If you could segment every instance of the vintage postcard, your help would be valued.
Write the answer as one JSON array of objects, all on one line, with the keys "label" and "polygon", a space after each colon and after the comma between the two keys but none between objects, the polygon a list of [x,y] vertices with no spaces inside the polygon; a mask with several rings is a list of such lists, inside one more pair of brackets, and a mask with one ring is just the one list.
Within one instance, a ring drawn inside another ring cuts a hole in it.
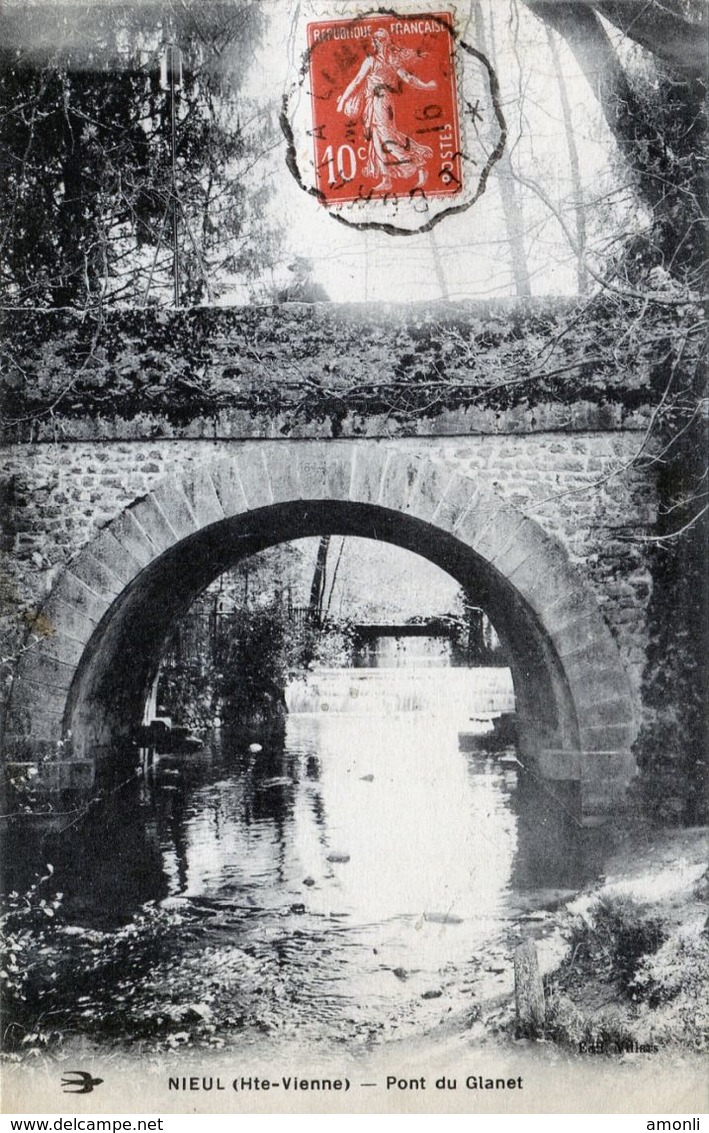
[{"label": "vintage postcard", "polygon": [[707,1102],[706,631],[706,7],[698,0],[388,0],[8,0],[0,16],[3,435],[2,470],[2,1107],[10,1114],[369,1113],[646,1113],[694,1130]]}]

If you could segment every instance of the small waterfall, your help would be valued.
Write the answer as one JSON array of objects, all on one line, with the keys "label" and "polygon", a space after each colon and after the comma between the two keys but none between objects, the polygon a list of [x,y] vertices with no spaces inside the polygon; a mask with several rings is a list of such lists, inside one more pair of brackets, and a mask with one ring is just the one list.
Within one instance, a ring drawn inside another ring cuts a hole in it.
[{"label": "small waterfall", "polygon": [[372,668],[405,668],[450,667],[451,661],[452,643],[450,638],[443,638],[434,635],[409,637],[405,636],[388,635],[373,638],[363,644],[360,655],[355,662],[355,667]]},{"label": "small waterfall", "polygon": [[289,714],[359,714],[371,716],[416,712],[445,717],[463,727],[476,717],[491,717],[516,710],[511,674],[508,668],[490,668],[412,667],[395,669],[318,669],[290,680],[286,690],[286,700]]}]

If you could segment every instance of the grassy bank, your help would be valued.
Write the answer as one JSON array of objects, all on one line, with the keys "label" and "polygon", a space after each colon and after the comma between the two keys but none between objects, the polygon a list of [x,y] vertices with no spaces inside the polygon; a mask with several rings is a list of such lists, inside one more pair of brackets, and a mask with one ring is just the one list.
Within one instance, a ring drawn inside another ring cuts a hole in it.
[{"label": "grassy bank", "polygon": [[[706,912],[709,881],[706,862],[707,832],[705,827],[671,831],[637,832],[628,837],[607,864],[606,876],[592,889],[581,894],[556,913],[554,942],[558,948],[559,935],[567,942],[563,961],[545,975],[546,1022],[538,1038],[579,1053],[593,1055],[654,1054],[663,1049],[706,1050],[709,1045],[709,919]],[[512,1035],[517,1030],[513,1003],[492,1021],[494,1028]],[[538,943],[544,969],[544,952],[549,952],[551,940]]]}]

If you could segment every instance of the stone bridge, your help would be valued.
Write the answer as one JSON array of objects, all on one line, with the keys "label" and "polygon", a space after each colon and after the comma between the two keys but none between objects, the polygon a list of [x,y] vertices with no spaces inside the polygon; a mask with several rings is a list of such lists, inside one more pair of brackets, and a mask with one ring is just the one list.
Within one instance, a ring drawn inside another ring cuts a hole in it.
[{"label": "stone bridge", "polygon": [[242,557],[285,540],[326,533],[383,539],[424,556],[474,592],[509,650],[521,729],[521,758],[537,775],[570,786],[585,814],[621,807],[634,770],[631,748],[639,723],[650,577],[641,546],[655,519],[653,481],[635,460],[646,439],[650,399],[643,374],[622,374],[598,391],[587,373],[584,387],[554,385],[556,372],[582,368],[587,347],[561,331],[571,318],[564,306],[497,304],[427,309],[321,305],[197,312],[118,312],[99,325],[75,316],[24,316],[10,329],[11,365],[4,457],[6,597],[27,630],[19,637],[4,724],[4,756],[14,763],[38,762],[46,782],[62,788],[91,782],[95,768],[140,721],[171,625],[212,580]]}]

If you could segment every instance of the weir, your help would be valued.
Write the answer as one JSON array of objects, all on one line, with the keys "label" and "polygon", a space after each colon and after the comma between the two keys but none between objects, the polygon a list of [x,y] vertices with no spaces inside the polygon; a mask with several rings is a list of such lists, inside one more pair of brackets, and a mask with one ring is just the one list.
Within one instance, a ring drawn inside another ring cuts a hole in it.
[{"label": "weir", "polygon": [[287,686],[286,698],[289,714],[356,714],[371,716],[418,712],[441,717],[461,728],[469,727],[472,718],[496,716],[515,711],[515,699],[510,670],[504,668],[470,669],[445,667],[427,668],[408,667],[404,668],[344,669],[317,669],[300,679],[292,679]]},{"label": "weir", "polygon": [[[566,314],[559,305],[501,303],[356,309],[329,304],[166,314],[115,312],[100,327],[90,387],[111,390],[124,345],[129,339],[132,359],[170,374],[178,354],[218,375],[230,393],[211,409],[196,398],[178,412],[170,398],[157,398],[146,415],[144,401],[105,401],[102,417],[80,391],[49,416],[37,415],[48,358],[70,384],[83,372],[85,326],[58,314],[22,341],[43,342],[43,351],[24,358],[3,465],[8,535],[14,546],[9,580],[21,609],[16,660],[4,721],[3,752],[10,767],[34,768],[47,788],[89,788],[102,765],[140,723],[172,626],[211,581],[248,554],[290,539],[331,533],[384,540],[422,555],[474,593],[497,630],[511,669],[524,756],[549,782],[574,783],[585,814],[621,809],[635,772],[632,748],[640,717],[639,689],[645,658],[650,575],[641,542],[655,520],[654,484],[632,461],[650,418],[638,380],[632,406],[621,401],[631,382],[606,391],[601,401],[490,401],[484,386],[497,381],[503,356],[519,362],[542,317],[551,334]],[[432,412],[423,396],[392,412],[390,401],[362,406],[348,394],[341,369],[333,376],[333,356],[350,370],[382,374],[382,386],[444,349],[451,379],[481,393],[465,403],[456,397]],[[296,354],[329,395],[306,404],[291,365]],[[157,356],[149,344],[159,316],[161,347]],[[35,413],[36,425],[23,425],[23,406]],[[261,352],[256,362],[250,347],[257,329]]]}]

